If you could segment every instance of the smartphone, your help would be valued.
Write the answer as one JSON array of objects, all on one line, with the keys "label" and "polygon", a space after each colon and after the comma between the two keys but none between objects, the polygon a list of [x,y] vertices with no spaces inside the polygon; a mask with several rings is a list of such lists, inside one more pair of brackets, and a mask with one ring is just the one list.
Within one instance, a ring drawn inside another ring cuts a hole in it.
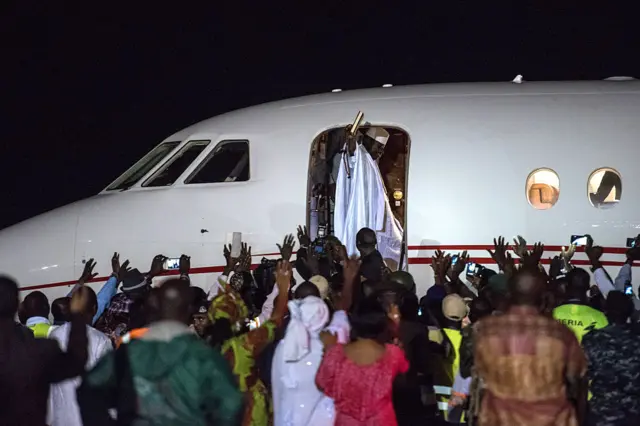
[{"label": "smartphone", "polygon": [[627,295],[633,295],[633,288],[631,282],[627,282],[626,284],[625,282],[624,293]]},{"label": "smartphone", "polygon": [[326,227],[321,225],[319,225],[317,231],[317,237],[320,238],[324,238],[326,235]]},{"label": "smartphone", "polygon": [[169,258],[165,261],[164,268],[166,270],[172,270],[179,269],[180,263],[180,258]]},{"label": "smartphone", "polygon": [[458,255],[454,255],[451,259],[451,266],[455,265],[457,262],[459,257]]},{"label": "smartphone", "polygon": [[626,246],[629,248],[635,248],[636,246],[636,238],[627,238],[627,241]]},{"label": "smartphone", "polygon": [[466,275],[469,276],[473,276],[476,274],[476,270],[479,265],[473,262],[469,262],[467,265],[466,271]]},{"label": "smartphone", "polygon": [[238,258],[241,252],[242,244],[242,233],[240,232],[233,232],[232,240],[231,257],[234,258]]},{"label": "smartphone", "polygon": [[588,239],[586,235],[572,235],[571,238],[571,244],[575,245],[576,246],[586,246],[587,244],[587,239]]}]

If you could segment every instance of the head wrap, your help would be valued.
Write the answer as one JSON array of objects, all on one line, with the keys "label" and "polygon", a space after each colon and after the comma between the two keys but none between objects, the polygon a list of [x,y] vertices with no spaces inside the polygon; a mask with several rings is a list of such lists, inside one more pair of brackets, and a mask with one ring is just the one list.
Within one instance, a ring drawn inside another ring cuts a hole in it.
[{"label": "head wrap", "polygon": [[234,331],[239,330],[242,326],[248,315],[248,309],[241,297],[230,289],[228,289],[219,293],[212,301],[209,307],[208,314],[210,320],[213,324],[217,320],[224,318],[230,322]]},{"label": "head wrap", "polygon": [[329,311],[325,302],[320,298],[313,296],[309,296],[304,299],[290,301],[288,304],[290,315],[290,320],[283,342],[283,358],[285,362],[295,362],[300,360],[310,352],[310,340],[312,336],[317,335],[324,329],[329,319]]}]

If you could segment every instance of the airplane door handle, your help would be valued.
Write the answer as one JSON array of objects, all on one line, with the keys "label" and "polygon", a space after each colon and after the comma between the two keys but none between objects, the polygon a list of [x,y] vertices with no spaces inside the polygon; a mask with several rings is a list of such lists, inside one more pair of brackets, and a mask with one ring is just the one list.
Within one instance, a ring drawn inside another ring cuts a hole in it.
[{"label": "airplane door handle", "polygon": [[206,229],[202,229],[200,230],[201,234],[207,233],[210,232]]}]

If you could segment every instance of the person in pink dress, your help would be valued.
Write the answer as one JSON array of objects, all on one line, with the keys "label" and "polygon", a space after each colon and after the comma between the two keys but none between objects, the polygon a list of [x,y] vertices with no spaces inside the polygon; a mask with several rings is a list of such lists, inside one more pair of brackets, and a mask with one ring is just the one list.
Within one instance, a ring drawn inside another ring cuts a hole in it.
[{"label": "person in pink dress", "polygon": [[316,376],[316,384],[323,393],[334,400],[335,408],[335,426],[397,426],[392,400],[392,385],[395,377],[407,371],[409,366],[402,349],[398,346],[382,343],[390,340],[390,332],[393,328],[393,323],[399,320],[398,314],[394,313],[394,321],[390,320],[389,315],[376,297],[370,297],[361,301],[351,320],[353,336],[352,342],[345,345],[335,345],[329,348],[325,354]]}]

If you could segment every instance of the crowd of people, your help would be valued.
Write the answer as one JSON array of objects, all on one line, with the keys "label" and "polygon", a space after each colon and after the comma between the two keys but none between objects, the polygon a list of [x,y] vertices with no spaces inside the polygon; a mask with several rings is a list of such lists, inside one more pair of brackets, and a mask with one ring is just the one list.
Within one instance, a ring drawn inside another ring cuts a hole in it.
[{"label": "crowd of people", "polygon": [[182,425],[369,426],[470,424],[484,426],[640,426],[640,300],[628,291],[634,261],[640,260],[640,245],[627,251],[627,261],[613,281],[599,262],[603,251],[590,238],[585,250],[594,276],[571,264],[574,246],[552,259],[548,271],[540,265],[545,249],[541,243],[530,246],[520,237],[511,245],[498,237],[490,254],[500,270],[468,266],[467,252],[452,255],[437,250],[431,261],[435,284],[419,296],[414,278],[406,271],[390,271],[377,249],[375,232],[365,227],[355,236],[359,257],[349,257],[344,246],[333,236],[312,242],[304,226],[298,229],[298,243],[291,234],[283,240],[278,261],[263,259],[258,268],[252,268],[251,248],[243,244],[239,257],[232,256],[232,246],[223,247],[227,266],[208,290],[190,285],[190,257],[180,257],[179,277],[163,277],[164,255],[155,256],[146,274],[121,261],[117,252],[111,260],[112,275],[97,293],[85,284],[95,278],[93,258],[85,264],[84,272],[68,296],[49,302],[42,292],[32,291],[20,303],[18,283],[7,277],[0,277],[0,425],[21,426]]}]

